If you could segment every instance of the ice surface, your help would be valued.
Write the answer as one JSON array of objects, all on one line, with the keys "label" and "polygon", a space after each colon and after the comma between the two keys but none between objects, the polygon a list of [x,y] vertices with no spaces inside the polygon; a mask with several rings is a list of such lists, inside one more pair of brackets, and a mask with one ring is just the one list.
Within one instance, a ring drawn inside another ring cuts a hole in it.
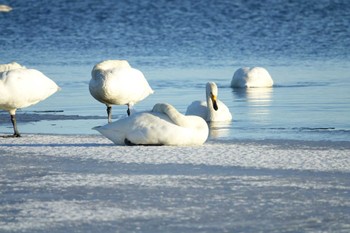
[{"label": "ice surface", "polygon": [[150,232],[298,232],[302,231],[315,232],[326,231],[347,232],[350,228],[350,200],[349,196],[350,188],[349,174],[350,170],[350,145],[346,142],[313,142],[280,140],[258,141],[239,141],[211,140],[202,146],[188,147],[154,146],[116,146],[107,139],[97,135],[39,135],[25,134],[20,138],[0,138],[0,232],[7,232]]}]

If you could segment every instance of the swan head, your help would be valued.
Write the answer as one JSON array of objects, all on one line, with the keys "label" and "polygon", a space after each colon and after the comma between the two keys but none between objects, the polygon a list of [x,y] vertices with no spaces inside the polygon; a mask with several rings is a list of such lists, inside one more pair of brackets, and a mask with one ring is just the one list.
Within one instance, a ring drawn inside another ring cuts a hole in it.
[{"label": "swan head", "polygon": [[206,92],[208,108],[210,105],[216,111],[218,110],[218,106],[217,101],[218,90],[217,85],[213,82],[208,82],[206,86]]},{"label": "swan head", "polygon": [[0,64],[0,72],[2,72],[18,69],[25,69],[26,67],[19,64],[20,63],[14,62],[10,62],[12,63],[4,64]]}]

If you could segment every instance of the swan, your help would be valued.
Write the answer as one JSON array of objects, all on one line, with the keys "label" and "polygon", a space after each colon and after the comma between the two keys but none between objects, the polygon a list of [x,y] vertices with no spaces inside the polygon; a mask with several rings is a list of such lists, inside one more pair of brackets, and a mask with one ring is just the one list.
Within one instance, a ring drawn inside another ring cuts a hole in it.
[{"label": "swan", "polygon": [[47,98],[53,94],[60,89],[56,83],[47,77],[41,72],[37,70],[33,69],[27,69],[17,63],[1,64],[0,67],[0,108],[9,112],[14,131],[13,137],[19,137],[21,136],[17,128],[16,117],[16,110],[19,108],[24,108],[35,104]]},{"label": "swan", "polygon": [[10,6],[1,4],[0,7],[0,12],[9,12],[12,10],[12,6],[11,8]]},{"label": "swan", "polygon": [[206,85],[206,101],[195,101],[190,104],[187,109],[186,114],[187,115],[196,115],[201,117],[207,121],[208,122],[227,121],[231,121],[232,119],[232,115],[230,111],[226,105],[221,101],[217,99],[218,94],[218,90],[217,85],[213,82],[208,82]]},{"label": "swan", "polygon": [[108,122],[112,122],[112,105],[127,105],[128,107],[127,114],[130,115],[133,105],[142,100],[154,92],[149,85],[142,72],[136,69],[132,68],[126,60],[106,60],[95,65],[91,73],[92,77],[89,84],[89,91],[94,98],[107,106]]},{"label": "swan", "polygon": [[254,67],[252,68],[246,67],[242,68],[240,68],[236,70],[231,81],[231,87],[237,87],[241,88],[250,87],[272,87],[273,85],[273,81],[270,75],[266,69],[262,67]]},{"label": "swan", "polygon": [[194,145],[201,145],[207,140],[209,133],[209,129],[207,123],[201,118],[197,116],[186,116],[177,111],[172,105],[164,103],[157,103],[151,111],[138,112],[117,121],[98,127],[93,128],[116,144],[137,145],[177,145],[181,146]]}]

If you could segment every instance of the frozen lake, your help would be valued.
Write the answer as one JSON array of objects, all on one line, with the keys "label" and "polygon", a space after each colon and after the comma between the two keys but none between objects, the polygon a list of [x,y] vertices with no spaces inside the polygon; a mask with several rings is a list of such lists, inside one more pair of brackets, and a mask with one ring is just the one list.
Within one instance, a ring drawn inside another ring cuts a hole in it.
[{"label": "frozen lake", "polygon": [[6,139],[5,143],[0,145],[1,173],[0,193],[1,197],[0,214],[0,232],[196,232],[346,232],[350,230],[350,201],[349,197],[350,147],[348,143],[332,142],[326,143],[295,141],[236,141],[208,142],[204,146],[192,147],[137,147],[115,146],[102,136],[72,135],[26,135],[18,139]]}]

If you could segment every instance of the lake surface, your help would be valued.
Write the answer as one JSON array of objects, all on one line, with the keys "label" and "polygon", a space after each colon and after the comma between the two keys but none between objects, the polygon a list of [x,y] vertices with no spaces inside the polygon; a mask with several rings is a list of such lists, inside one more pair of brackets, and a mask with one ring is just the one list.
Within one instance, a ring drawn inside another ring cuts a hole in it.
[{"label": "lake surface", "polygon": [[[350,141],[350,51],[350,28],[347,20],[350,16],[350,3],[346,1],[290,1],[270,0],[261,2],[251,1],[144,1],[5,1],[14,9],[8,13],[0,13],[1,36],[0,41],[0,63],[16,61],[29,68],[37,68],[59,84],[62,90],[39,104],[18,111],[19,130],[24,133],[77,134],[96,134],[91,128],[107,123],[105,107],[90,96],[88,88],[92,67],[100,61],[110,59],[127,59],[131,65],[144,73],[155,93],[135,106],[138,111],[150,109],[157,102],[169,102],[184,113],[188,105],[194,100],[205,99],[205,83],[213,80],[219,85],[219,99],[228,105],[233,115],[233,122],[225,125],[212,125],[211,139],[291,139]],[[231,89],[230,84],[234,71],[243,66],[263,66],[269,71],[276,84],[272,89]],[[11,124],[6,111],[0,113],[0,132],[12,133]],[[113,110],[114,118],[118,119],[126,115],[126,106],[115,106]]]}]

